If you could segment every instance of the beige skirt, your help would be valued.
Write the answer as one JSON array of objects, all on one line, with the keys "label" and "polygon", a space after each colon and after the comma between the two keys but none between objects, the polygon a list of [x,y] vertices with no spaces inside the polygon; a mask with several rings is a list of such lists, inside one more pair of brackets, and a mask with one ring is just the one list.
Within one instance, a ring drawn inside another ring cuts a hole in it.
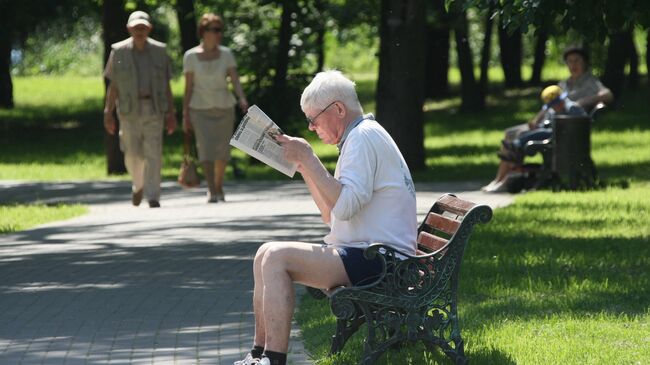
[{"label": "beige skirt", "polygon": [[194,128],[197,148],[200,162],[221,160],[227,162],[230,158],[230,147],[229,142],[233,133],[235,114],[234,107],[226,109],[220,109],[216,108],[210,109],[190,109],[190,116],[192,124]]}]

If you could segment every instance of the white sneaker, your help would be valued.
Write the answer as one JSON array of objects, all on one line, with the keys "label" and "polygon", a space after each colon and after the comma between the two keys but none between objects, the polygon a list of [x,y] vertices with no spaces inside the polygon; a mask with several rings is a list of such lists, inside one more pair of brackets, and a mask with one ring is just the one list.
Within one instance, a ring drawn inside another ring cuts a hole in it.
[{"label": "white sneaker", "polygon": [[235,365],[249,365],[258,364],[260,360],[256,358],[253,358],[251,354],[249,352],[244,359],[239,361],[235,361],[234,364]]},{"label": "white sneaker", "polygon": [[506,182],[507,181],[501,181],[494,184],[490,184],[490,186],[486,187],[483,191],[487,193],[494,193],[507,192],[508,190],[508,186]]},{"label": "white sneaker", "polygon": [[253,358],[251,354],[249,352],[244,359],[239,361],[235,361],[233,365],[271,365],[270,359],[266,358],[259,359],[257,358]]},{"label": "white sneaker", "polygon": [[488,184],[482,187],[481,188],[480,190],[485,192],[486,191],[490,190],[494,185],[498,183],[495,179]]}]

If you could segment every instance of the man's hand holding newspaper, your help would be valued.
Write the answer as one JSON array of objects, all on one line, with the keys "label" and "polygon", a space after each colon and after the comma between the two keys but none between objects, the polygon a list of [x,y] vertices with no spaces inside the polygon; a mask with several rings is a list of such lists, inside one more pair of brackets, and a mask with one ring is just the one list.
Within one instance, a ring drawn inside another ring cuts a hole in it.
[{"label": "man's hand holding newspaper", "polygon": [[284,158],[284,150],[282,146],[275,138],[279,135],[283,135],[283,132],[258,106],[254,105],[249,108],[247,113],[242,119],[233,136],[230,141],[231,145],[240,149],[255,158],[263,162],[290,177],[294,177],[297,167],[296,163],[291,163]]}]

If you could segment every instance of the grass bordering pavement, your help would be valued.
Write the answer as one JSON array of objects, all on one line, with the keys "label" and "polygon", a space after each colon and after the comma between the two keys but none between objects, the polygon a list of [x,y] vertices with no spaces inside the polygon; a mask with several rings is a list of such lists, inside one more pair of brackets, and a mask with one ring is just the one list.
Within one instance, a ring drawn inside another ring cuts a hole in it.
[{"label": "grass bordering pavement", "polygon": [[88,213],[88,208],[79,204],[65,204],[47,205],[46,204],[22,204],[0,205],[0,234],[7,234],[17,232],[50,222],[68,219]]}]

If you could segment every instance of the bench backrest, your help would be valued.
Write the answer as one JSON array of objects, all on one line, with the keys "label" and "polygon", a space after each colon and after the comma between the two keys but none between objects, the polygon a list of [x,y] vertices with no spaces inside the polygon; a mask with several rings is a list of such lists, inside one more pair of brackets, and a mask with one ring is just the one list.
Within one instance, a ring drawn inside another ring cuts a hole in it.
[{"label": "bench backrest", "polygon": [[476,206],[476,204],[459,198],[451,194],[446,194],[437,200],[425,217],[418,230],[418,254],[421,255],[437,252],[444,254],[448,248],[451,238],[456,234],[469,211]]},{"label": "bench backrest", "polygon": [[[422,257],[416,269],[420,271],[419,279],[409,277],[408,295],[417,299],[409,304],[416,307],[429,305],[439,298],[453,299],[458,282],[460,265],[464,251],[475,224],[490,222],[492,215],[492,209],[486,205],[480,205],[457,197],[451,194],[445,194],[437,200],[425,217],[418,231],[418,250],[417,255]],[[401,280],[408,282],[400,271],[396,270],[397,277]]]}]

